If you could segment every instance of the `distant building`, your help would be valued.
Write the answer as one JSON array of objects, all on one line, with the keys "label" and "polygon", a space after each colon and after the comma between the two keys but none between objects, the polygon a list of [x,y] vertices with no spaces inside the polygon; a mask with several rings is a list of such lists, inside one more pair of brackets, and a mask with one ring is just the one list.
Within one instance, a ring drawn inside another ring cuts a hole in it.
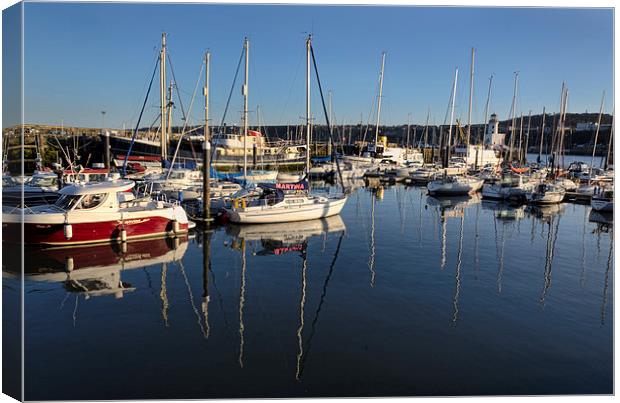
[{"label": "distant building", "polygon": [[489,121],[486,132],[484,135],[484,146],[503,146],[505,141],[505,133],[499,133],[499,122],[496,114],[492,114]]},{"label": "distant building", "polygon": [[597,124],[598,123],[588,122],[581,122],[576,124],[576,129],[574,129],[578,132],[585,131],[592,131],[596,130]]}]

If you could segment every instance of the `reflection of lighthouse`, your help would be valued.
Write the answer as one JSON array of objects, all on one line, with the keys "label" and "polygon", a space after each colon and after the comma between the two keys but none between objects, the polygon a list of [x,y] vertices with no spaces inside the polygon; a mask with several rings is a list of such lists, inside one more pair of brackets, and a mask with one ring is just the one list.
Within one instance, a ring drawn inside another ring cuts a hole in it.
[{"label": "reflection of lighthouse", "polygon": [[499,132],[499,122],[496,114],[492,114],[489,121],[487,126],[487,130],[484,136],[484,146],[490,146],[503,145],[504,143],[505,134]]}]

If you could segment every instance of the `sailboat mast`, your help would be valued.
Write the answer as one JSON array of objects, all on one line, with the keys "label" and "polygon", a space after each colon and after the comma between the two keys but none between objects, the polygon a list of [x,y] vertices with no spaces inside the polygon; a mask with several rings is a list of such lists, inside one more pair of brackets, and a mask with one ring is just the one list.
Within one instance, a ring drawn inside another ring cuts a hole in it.
[{"label": "sailboat mast", "polygon": [[446,151],[445,155],[446,155],[444,166],[444,168],[448,168],[449,159],[449,155],[451,144],[451,139],[453,123],[454,116],[455,102],[456,93],[458,77],[458,68],[455,68],[455,74],[451,102],[451,114],[450,118],[448,135],[447,142]]},{"label": "sailboat mast", "polygon": [[467,140],[466,145],[466,153],[469,154],[469,147],[471,135],[471,128],[472,106],[473,101],[474,79],[474,66],[475,50],[472,46],[471,53],[470,79],[469,99],[468,118]]},{"label": "sailboat mast", "polygon": [[406,145],[407,150],[409,147],[410,135],[410,131],[411,115],[413,114],[409,113],[408,112],[407,128]]},{"label": "sailboat mast", "polygon": [[538,161],[536,162],[540,163],[542,160],[542,155],[543,143],[545,128],[545,117],[546,119],[545,107],[543,107],[542,117],[542,121],[540,131],[540,143],[538,157]]},{"label": "sailboat mast", "polygon": [[522,163],[525,163],[527,158],[526,157],[528,150],[529,145],[529,141],[531,125],[531,110],[529,110],[528,117],[527,131],[526,132],[525,145],[523,151],[523,159]]},{"label": "sailboat mast", "polygon": [[205,57],[205,74],[204,97],[205,106],[204,109],[204,133],[203,156],[203,217],[207,222],[210,218],[210,142],[209,119],[209,84],[210,52],[206,52]]},{"label": "sailboat mast", "polygon": [[609,160],[612,155],[611,151],[613,143],[614,122],[615,109],[614,107],[614,111],[612,113],[611,123],[609,140],[605,162],[603,167],[606,171],[607,170],[609,165]]},{"label": "sailboat mast", "polygon": [[310,93],[310,77],[311,47],[311,42],[313,36],[309,35],[306,41],[306,108],[306,177],[309,173],[310,167],[310,152],[311,130],[311,116]]},{"label": "sailboat mast", "polygon": [[600,108],[595,135],[594,144],[590,168],[590,176],[589,174],[590,182],[592,175],[592,170],[594,166],[594,161],[599,132],[604,108],[605,92],[606,91],[603,91]]},{"label": "sailboat mast", "polygon": [[518,83],[519,72],[515,72],[515,77],[513,94],[512,109],[510,145],[509,148],[509,155],[508,159],[510,164],[512,162],[513,150],[515,133],[516,115],[516,103]]},{"label": "sailboat mast", "polygon": [[425,121],[424,139],[424,147],[427,147],[428,143],[428,126],[430,114],[430,107],[429,107],[427,112],[426,123]]},{"label": "sailboat mast", "polygon": [[243,88],[244,103],[243,118],[243,136],[244,158],[243,171],[244,181],[248,180],[247,179],[247,147],[248,125],[248,92],[249,70],[249,41],[247,37],[244,40],[245,66],[245,76]]},{"label": "sailboat mast", "polygon": [[162,35],[160,57],[160,119],[161,123],[160,144],[160,148],[162,163],[163,164],[167,157],[167,113],[166,84],[166,34],[165,31]]},{"label": "sailboat mast", "polygon": [[488,113],[490,101],[492,85],[493,78],[492,74],[489,78],[489,83],[486,102],[484,116],[484,131],[483,136],[486,134],[488,126]]},{"label": "sailboat mast", "polygon": [[381,106],[382,96],[383,85],[384,71],[385,59],[386,53],[382,51],[382,60],[381,64],[380,77],[379,96],[378,101],[377,116],[375,134],[375,152],[376,150],[376,146],[378,142],[379,129],[380,121]]}]

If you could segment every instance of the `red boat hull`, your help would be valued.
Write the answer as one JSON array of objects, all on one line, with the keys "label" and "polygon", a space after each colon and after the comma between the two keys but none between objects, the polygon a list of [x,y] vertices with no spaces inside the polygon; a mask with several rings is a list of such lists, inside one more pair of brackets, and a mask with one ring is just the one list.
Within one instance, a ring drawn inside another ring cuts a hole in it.
[{"label": "red boat hull", "polygon": [[[65,236],[64,224],[46,224],[24,223],[24,244],[67,245],[112,242],[117,242],[121,240],[121,231],[123,226],[118,220],[111,221],[82,223],[72,224],[72,236],[68,240]],[[174,233],[174,221],[159,215],[145,218],[125,221],[124,226],[127,240],[145,238],[173,236],[188,232],[188,224],[178,224],[178,232]],[[21,223],[3,223],[3,241],[11,243],[21,243]]]}]

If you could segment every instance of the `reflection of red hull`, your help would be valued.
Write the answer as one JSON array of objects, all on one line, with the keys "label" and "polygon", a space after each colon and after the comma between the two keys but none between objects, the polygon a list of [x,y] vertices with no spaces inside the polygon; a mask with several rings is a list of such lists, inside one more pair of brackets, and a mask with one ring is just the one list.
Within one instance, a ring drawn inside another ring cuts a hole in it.
[{"label": "reflection of red hull", "polygon": [[[120,241],[122,225],[120,221],[112,221],[76,223],[72,225],[72,239],[65,239],[64,224],[46,224],[24,223],[24,243],[29,244],[39,244],[62,245],[81,244]],[[126,220],[124,224],[128,240],[142,238],[174,236],[173,221],[161,216],[152,216],[141,219],[133,220]],[[21,243],[21,223],[3,223],[3,240],[12,243]],[[180,234],[188,231],[188,224],[179,223]]]},{"label": "reflection of red hull", "polygon": [[[24,268],[26,274],[41,274],[53,272],[67,272],[67,263],[70,259],[71,270],[90,269],[103,269],[123,264],[119,267],[131,267],[132,262],[141,262],[148,263],[165,257],[170,251],[179,250],[188,239],[186,235],[173,239],[167,239],[163,238],[133,241],[122,244],[104,244],[84,246],[59,247],[44,249],[33,247],[27,247],[24,252]],[[5,257],[2,268],[12,272],[19,272],[21,266],[20,261],[21,251],[13,246],[5,245],[2,252]]]}]

